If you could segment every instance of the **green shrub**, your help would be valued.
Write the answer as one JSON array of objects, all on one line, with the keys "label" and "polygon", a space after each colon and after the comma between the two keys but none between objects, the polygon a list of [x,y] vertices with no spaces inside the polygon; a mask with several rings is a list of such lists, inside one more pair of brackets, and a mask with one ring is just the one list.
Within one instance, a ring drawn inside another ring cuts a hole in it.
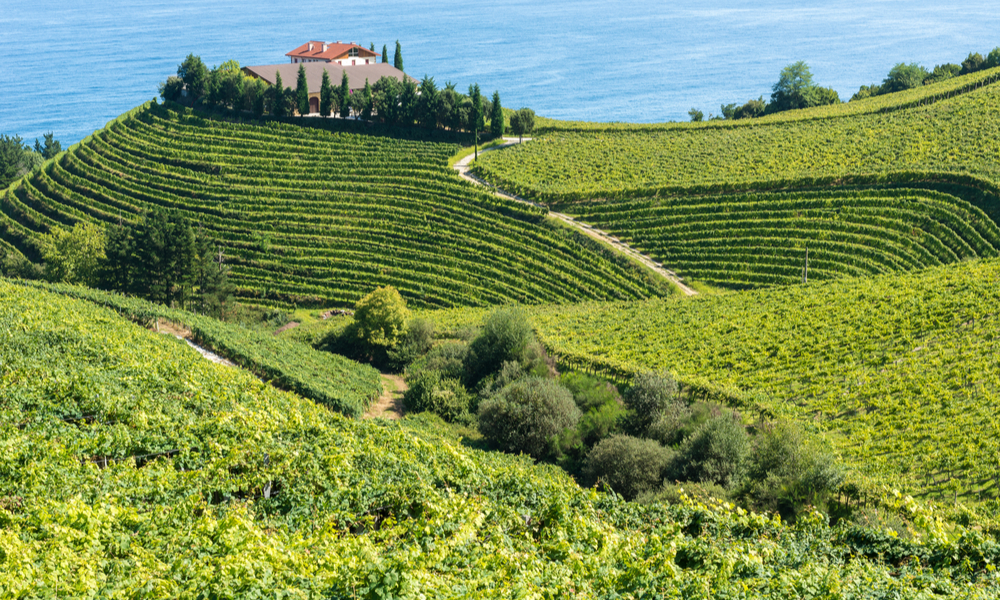
[{"label": "green shrub", "polygon": [[470,388],[475,386],[487,376],[498,371],[505,362],[512,361],[521,362],[525,357],[525,352],[535,340],[533,332],[523,311],[512,308],[504,308],[491,313],[484,324],[483,329],[470,345],[470,350],[466,363],[466,382]]},{"label": "green shrub", "polygon": [[403,396],[403,404],[407,412],[418,413],[428,411],[436,414],[448,422],[467,422],[469,417],[469,403],[470,397],[467,391],[457,379],[443,378],[440,372],[433,370],[424,370],[411,379],[406,380],[410,386]]},{"label": "green shrub", "polygon": [[591,447],[611,435],[619,433],[622,423],[627,415],[627,411],[621,403],[612,399],[599,406],[589,409],[581,418],[577,427],[581,442],[587,446]]},{"label": "green shrub", "polygon": [[516,361],[505,361],[498,371],[487,376],[479,383],[477,397],[481,401],[491,397],[510,384],[516,381],[527,377],[528,375],[521,363]]},{"label": "green shrub", "polygon": [[361,299],[355,306],[354,323],[357,328],[357,334],[362,343],[369,348],[386,350],[396,347],[403,337],[409,312],[405,302],[396,289],[391,286],[378,288]]},{"label": "green shrub", "polygon": [[656,440],[666,446],[674,446],[682,442],[720,410],[719,406],[700,402],[688,405],[678,401],[669,405],[647,429],[645,437]]},{"label": "green shrub", "polygon": [[566,429],[575,427],[580,418],[580,413],[570,392],[552,380],[535,377],[529,377],[509,384],[492,397],[481,402],[478,413],[481,430],[485,438],[498,448],[510,452],[523,452],[537,459],[545,458],[554,454],[554,443],[558,435]]},{"label": "green shrub", "polygon": [[649,372],[636,375],[623,398],[625,405],[631,412],[629,419],[628,429],[633,435],[644,437],[648,429],[670,406],[678,401],[678,387],[676,382],[670,375]]},{"label": "green shrub", "polygon": [[805,505],[822,506],[844,479],[833,455],[810,440],[798,426],[792,422],[766,423],[754,437],[747,472],[747,481],[742,494],[758,509],[778,512],[787,520],[792,520]]},{"label": "green shrub", "polygon": [[424,370],[435,370],[440,372],[444,378],[463,379],[464,369],[464,362],[469,351],[468,343],[449,341],[433,347],[424,355],[411,363],[407,369],[407,374],[415,374]]},{"label": "green shrub", "polygon": [[738,413],[734,411],[721,414],[710,419],[689,437],[683,443],[671,471],[673,478],[681,481],[712,482],[731,490],[741,483],[746,474],[751,447],[749,437]]},{"label": "green shrub", "polygon": [[414,319],[407,324],[406,332],[397,345],[387,351],[388,365],[394,371],[401,372],[411,363],[432,349],[434,336],[434,324],[425,319]]},{"label": "green shrub", "polygon": [[665,482],[659,490],[644,492],[637,497],[635,501],[646,504],[651,504],[659,502],[665,502],[671,504],[683,504],[685,497],[703,504],[710,504],[713,500],[729,502],[733,498],[728,490],[716,484],[709,482],[685,482],[681,483]]},{"label": "green shrub", "polygon": [[624,435],[615,435],[599,442],[588,455],[585,468],[586,475],[591,482],[606,483],[616,492],[628,499],[633,499],[642,493],[657,489],[662,484],[664,472],[670,464],[674,453],[669,448],[665,448],[655,441]]},{"label": "green shrub", "polygon": [[570,390],[578,407],[584,412],[603,406],[610,401],[618,403],[622,400],[617,388],[606,380],[578,372],[568,372],[560,375],[559,380],[562,385]]}]

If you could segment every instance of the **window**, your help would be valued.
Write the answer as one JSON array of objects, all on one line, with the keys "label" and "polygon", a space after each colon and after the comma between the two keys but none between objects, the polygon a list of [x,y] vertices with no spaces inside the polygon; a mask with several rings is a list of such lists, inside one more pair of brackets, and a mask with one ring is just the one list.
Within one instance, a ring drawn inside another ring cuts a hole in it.
[{"label": "window", "polygon": [[355,47],[349,50],[348,55],[350,57],[358,57],[359,55],[359,49]]}]

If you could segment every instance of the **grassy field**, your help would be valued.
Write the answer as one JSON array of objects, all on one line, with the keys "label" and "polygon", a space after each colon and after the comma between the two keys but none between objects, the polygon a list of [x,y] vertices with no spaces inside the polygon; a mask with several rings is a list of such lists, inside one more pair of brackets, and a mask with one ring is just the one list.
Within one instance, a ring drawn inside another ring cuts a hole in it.
[{"label": "grassy field", "polygon": [[572,231],[544,220],[542,211],[493,197],[460,179],[446,164],[458,145],[338,133],[274,123],[259,125],[212,120],[183,109],[147,106],[123,116],[6,192],[0,207],[0,236],[10,248],[36,259],[39,236],[52,228],[87,221],[116,223],[157,207],[180,211],[222,243],[233,267],[232,279],[242,300],[285,306],[348,306],[379,285],[393,285],[415,306],[495,305],[513,301],[529,303],[652,297],[664,289],[635,266]]},{"label": "grassy field", "polygon": [[526,458],[466,449],[428,419],[398,423],[350,420],[295,395],[275,390],[241,371],[209,363],[179,341],[146,330],[93,303],[0,281],[0,512],[0,590],[10,597],[220,598],[283,597],[468,597],[777,598],[823,597],[866,598],[871,596],[989,598],[1000,592],[1000,584],[989,567],[1000,555],[996,545],[962,526],[946,525],[907,499],[884,508],[907,516],[906,539],[858,526],[830,528],[822,515],[806,515],[794,526],[727,506],[631,504],[579,486],[555,468],[534,465]]}]

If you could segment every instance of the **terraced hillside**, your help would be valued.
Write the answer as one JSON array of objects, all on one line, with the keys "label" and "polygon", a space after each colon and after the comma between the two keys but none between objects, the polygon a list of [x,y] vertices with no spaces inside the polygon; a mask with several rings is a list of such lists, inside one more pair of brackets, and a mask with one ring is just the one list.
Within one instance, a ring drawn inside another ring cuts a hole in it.
[{"label": "terraced hillside", "polygon": [[[984,85],[939,101],[895,110],[839,114],[826,108],[791,111],[780,119],[744,120],[717,125],[675,124],[668,128],[621,127],[608,130],[556,132],[500,152],[485,154],[475,163],[478,173],[506,190],[552,203],[597,198],[614,199],[657,192],[661,195],[703,193],[765,187],[807,187],[811,180],[835,183],[837,178],[881,174],[884,184],[915,179],[910,174],[925,174],[928,180],[944,174],[978,177],[994,190],[1000,176],[1000,82]],[[863,102],[889,103],[896,93]]]},{"label": "terraced hillside", "polygon": [[239,297],[275,304],[349,305],[378,285],[394,285],[416,306],[490,305],[513,301],[529,303],[651,297],[661,289],[641,271],[567,229],[547,222],[539,211],[493,197],[460,180],[445,165],[458,146],[361,135],[338,134],[288,125],[252,125],[211,120],[184,110],[151,105],[125,115],[53,161],[5,194],[0,215],[0,235],[8,245],[34,259],[38,236],[53,227],[85,220],[114,223],[155,207],[180,210],[222,242],[229,256]]},{"label": "terraced hillside", "polygon": [[829,527],[823,515],[805,514],[796,525],[724,506],[635,504],[579,487],[568,477],[522,457],[470,450],[423,422],[353,421],[289,393],[277,391],[238,370],[211,364],[178,341],[146,331],[93,304],[0,281],[0,569],[0,588],[7,597],[196,598],[328,598],[514,598],[527,597],[708,598],[902,597],[994,599],[1000,590],[992,565],[1000,558],[997,544],[962,526],[947,527],[918,505],[903,499],[882,509],[907,516],[906,539],[858,526]]},{"label": "terraced hillside", "polygon": [[647,198],[628,201],[579,203],[563,207],[578,219],[613,233],[683,276],[726,286],[755,286],[801,282],[805,278],[817,280],[917,269],[981,257],[996,257],[1000,251],[1000,227],[981,210],[956,196],[925,189],[895,188],[683,197]]},{"label": "terraced hillside", "polygon": [[760,119],[724,122],[650,125],[543,123],[544,134],[530,143],[483,155],[473,166],[479,175],[508,191],[548,203],[551,207],[628,241],[683,277],[739,288],[802,281],[807,247],[813,279],[910,269],[997,254],[1000,207],[1000,68],[931,86],[842,105],[782,113]]},{"label": "terraced hillside", "polygon": [[[859,470],[910,491],[939,495],[968,494],[973,498],[1000,496],[996,457],[1000,451],[1000,259],[966,262],[912,273],[841,279],[824,283],[766,289],[702,297],[627,303],[587,303],[570,307],[540,307],[532,310],[532,321],[547,347],[566,365],[625,378],[637,371],[667,369],[700,393],[715,393],[747,407],[760,406],[830,431],[841,454]],[[480,314],[468,310],[444,311],[435,319],[447,327],[482,318]]]}]

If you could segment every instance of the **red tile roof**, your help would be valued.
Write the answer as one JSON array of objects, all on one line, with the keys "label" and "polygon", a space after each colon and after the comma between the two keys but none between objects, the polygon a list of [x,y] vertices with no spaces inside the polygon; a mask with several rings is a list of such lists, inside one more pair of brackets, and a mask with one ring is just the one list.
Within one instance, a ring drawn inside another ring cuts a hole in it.
[{"label": "red tile roof", "polygon": [[357,44],[336,42],[337,43],[330,43],[319,41],[310,41],[289,52],[286,56],[297,58],[305,58],[325,60],[332,60],[345,57],[351,48],[359,48],[359,57],[379,57],[381,55]]}]

